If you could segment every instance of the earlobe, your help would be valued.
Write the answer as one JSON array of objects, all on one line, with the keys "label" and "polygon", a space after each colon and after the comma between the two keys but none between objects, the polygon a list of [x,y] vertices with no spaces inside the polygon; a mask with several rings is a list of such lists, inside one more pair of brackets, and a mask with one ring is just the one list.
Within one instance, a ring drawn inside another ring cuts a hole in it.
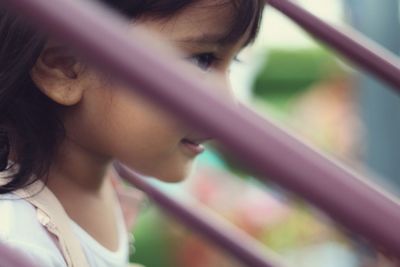
[{"label": "earlobe", "polygon": [[31,78],[38,88],[40,90],[51,99],[57,103],[66,106],[76,105],[82,98],[84,89],[82,85],[81,65],[73,54],[66,47],[59,45],[47,45],[42,52],[31,71]]}]

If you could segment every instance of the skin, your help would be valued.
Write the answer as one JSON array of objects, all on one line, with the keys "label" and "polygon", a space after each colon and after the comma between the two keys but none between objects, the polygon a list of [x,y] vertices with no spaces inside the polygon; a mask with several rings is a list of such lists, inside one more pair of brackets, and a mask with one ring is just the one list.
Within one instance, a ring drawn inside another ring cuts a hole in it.
[{"label": "skin", "polygon": [[[168,182],[181,181],[189,172],[195,157],[181,142],[184,137],[205,137],[193,131],[174,117],[134,92],[128,90],[118,82],[105,78],[103,74],[94,68],[86,66],[66,48],[56,42],[49,41],[42,53],[31,73],[32,78],[42,92],[62,106],[60,113],[66,131],[66,135],[51,166],[48,176],[48,187],[58,198],[70,217],[106,248],[116,251],[118,243],[116,225],[114,218],[116,204],[115,195],[107,175],[107,171],[113,159],[117,158],[126,164],[143,173]],[[223,97],[231,97],[227,75],[230,63],[247,39],[247,34],[235,43],[222,43],[206,39],[205,35],[223,35],[230,26],[231,11],[229,7],[205,7],[214,1],[203,0],[198,2],[172,17],[160,20],[145,18],[135,24],[158,33],[169,43],[182,51],[182,57],[171,63],[185,64],[195,66],[194,71],[200,78],[212,80],[222,84],[226,91],[222,92]],[[217,55],[217,61],[205,53]]]}]

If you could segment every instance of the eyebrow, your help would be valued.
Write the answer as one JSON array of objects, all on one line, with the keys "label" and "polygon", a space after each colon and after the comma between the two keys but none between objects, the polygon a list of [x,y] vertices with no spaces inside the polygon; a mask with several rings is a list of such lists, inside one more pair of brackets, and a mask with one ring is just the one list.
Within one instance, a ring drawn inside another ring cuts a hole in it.
[{"label": "eyebrow", "polygon": [[[205,45],[217,45],[220,47],[222,47],[227,45],[231,45],[242,38],[242,35],[238,38],[231,38],[231,37],[229,32],[225,32],[221,33],[204,33],[197,36],[189,37],[178,41],[178,42],[183,43],[193,43]],[[244,41],[242,47],[241,45],[241,49],[245,48],[249,43],[251,39],[249,36],[248,40]]]},{"label": "eyebrow", "polygon": [[217,44],[222,46],[223,45],[233,44],[235,40],[230,40],[229,35],[229,33],[208,33],[202,34],[198,36],[189,37],[181,40],[179,40],[179,42],[190,43],[211,44]]}]

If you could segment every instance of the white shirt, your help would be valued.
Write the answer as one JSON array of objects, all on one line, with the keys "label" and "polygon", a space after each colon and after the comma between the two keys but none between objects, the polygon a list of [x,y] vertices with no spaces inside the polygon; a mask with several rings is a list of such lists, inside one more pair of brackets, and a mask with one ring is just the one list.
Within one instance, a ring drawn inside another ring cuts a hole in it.
[{"label": "white shirt", "polygon": [[[21,257],[32,261],[32,266],[49,267],[67,267],[63,256],[58,247],[58,243],[54,236],[51,234],[38,222],[35,208],[29,202],[11,194],[0,195],[0,243],[9,247],[17,254]],[[111,251],[103,246],[99,243],[77,224],[71,220],[71,228],[78,238],[86,255],[88,262],[91,267],[126,267],[128,264],[128,259],[129,251],[127,234],[125,228],[122,212],[118,209],[117,219],[119,239],[119,247],[117,251]],[[0,257],[0,267],[18,267],[2,261],[2,257]]]}]

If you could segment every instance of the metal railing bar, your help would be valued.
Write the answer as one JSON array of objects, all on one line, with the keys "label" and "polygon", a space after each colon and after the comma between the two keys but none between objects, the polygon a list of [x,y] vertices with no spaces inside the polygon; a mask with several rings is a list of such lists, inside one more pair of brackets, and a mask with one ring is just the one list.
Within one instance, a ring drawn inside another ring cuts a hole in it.
[{"label": "metal railing bar", "polygon": [[361,68],[376,76],[391,86],[390,88],[400,93],[400,61],[396,55],[359,33],[353,30],[348,29],[347,34],[344,30],[339,30],[325,22],[292,1],[288,0],[264,0],[271,6],[278,10],[291,19],[308,32],[321,41],[341,54]]},{"label": "metal railing bar", "polygon": [[0,262],[1,266],[11,266],[32,267],[40,267],[42,266],[38,266],[38,263],[32,262],[32,258],[21,251],[12,247],[9,242],[0,242]]},{"label": "metal railing bar", "polygon": [[116,162],[114,166],[118,174],[125,180],[134,185],[145,193],[165,212],[170,214],[178,219],[180,223],[184,224],[190,229],[201,234],[211,242],[217,245],[222,249],[228,252],[235,258],[247,266],[254,267],[281,267],[288,266],[281,261],[275,253],[261,246],[261,244],[251,238],[244,232],[235,227],[229,223],[223,221],[197,205],[193,209],[193,205],[189,205],[181,203],[165,194],[145,179],[150,179],[141,176],[120,163]]},{"label": "metal railing bar", "polygon": [[357,175],[303,144],[287,133],[245,108],[237,107],[217,97],[210,91],[211,87],[178,66],[171,68],[166,56],[151,47],[150,39],[138,31],[132,29],[132,35],[127,36],[125,22],[109,10],[99,7],[90,1],[40,0],[0,0],[4,4],[28,16],[31,20],[86,54],[86,57],[98,66],[131,85],[143,89],[139,91],[183,119],[187,123],[216,137],[247,165],[255,170],[264,177],[268,176],[277,183],[302,196],[325,211],[345,226],[396,256],[400,258],[400,232],[396,229],[400,223],[400,209],[397,202],[361,180]]}]

